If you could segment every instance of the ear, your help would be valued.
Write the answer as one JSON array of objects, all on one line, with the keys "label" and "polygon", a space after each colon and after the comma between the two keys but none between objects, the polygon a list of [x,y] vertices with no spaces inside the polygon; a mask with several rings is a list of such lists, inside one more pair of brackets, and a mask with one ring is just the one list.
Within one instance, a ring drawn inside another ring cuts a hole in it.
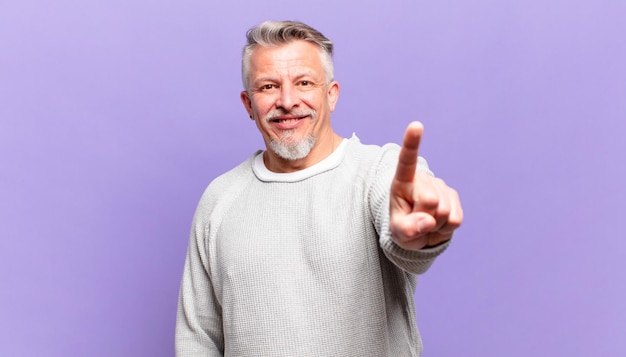
[{"label": "ear", "polygon": [[240,94],[240,98],[249,116],[253,121],[254,119],[252,113],[251,99],[248,92],[243,90]]},{"label": "ear", "polygon": [[340,90],[340,86],[338,82],[337,81],[333,81],[328,84],[328,88],[327,93],[330,111],[334,111],[337,102],[339,97]]}]

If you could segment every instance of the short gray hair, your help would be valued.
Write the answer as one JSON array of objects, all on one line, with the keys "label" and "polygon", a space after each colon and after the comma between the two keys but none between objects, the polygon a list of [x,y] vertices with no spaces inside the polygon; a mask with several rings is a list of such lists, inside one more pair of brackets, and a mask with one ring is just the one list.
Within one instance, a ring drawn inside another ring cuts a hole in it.
[{"label": "short gray hair", "polygon": [[242,64],[242,79],[245,90],[249,90],[248,78],[250,63],[250,58],[254,49],[256,46],[269,47],[283,45],[298,40],[308,41],[316,45],[320,50],[322,63],[326,76],[327,83],[331,82],[334,78],[333,55],[333,46],[332,42],[317,30],[303,23],[294,21],[266,21],[247,31],[247,44],[243,47]]}]

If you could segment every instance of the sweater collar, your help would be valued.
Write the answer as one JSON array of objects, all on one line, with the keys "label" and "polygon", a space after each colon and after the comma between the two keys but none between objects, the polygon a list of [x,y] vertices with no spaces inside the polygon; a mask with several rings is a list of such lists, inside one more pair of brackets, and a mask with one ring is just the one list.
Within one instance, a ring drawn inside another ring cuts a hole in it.
[{"label": "sweater collar", "polygon": [[257,152],[253,158],[252,167],[254,173],[259,180],[267,182],[295,182],[304,180],[319,174],[333,169],[339,165],[343,159],[346,150],[349,142],[360,140],[358,139],[354,133],[350,139],[343,139],[340,145],[327,157],[314,165],[302,170],[288,173],[278,173],[268,170],[265,165],[263,159],[263,151]]}]

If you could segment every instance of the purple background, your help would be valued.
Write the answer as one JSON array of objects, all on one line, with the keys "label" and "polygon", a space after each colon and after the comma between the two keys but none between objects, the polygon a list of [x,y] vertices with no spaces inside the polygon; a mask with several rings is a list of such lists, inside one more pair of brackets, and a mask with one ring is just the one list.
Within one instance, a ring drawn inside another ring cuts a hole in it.
[{"label": "purple background", "polygon": [[422,277],[416,295],[420,327],[425,343],[424,356],[625,356],[626,308],[626,235],[621,227],[626,211],[625,167],[626,87],[626,3],[622,0],[432,1],[318,2],[276,1],[57,0],[53,1],[3,0],[0,9],[0,356],[171,356],[178,289],[193,211],[203,189],[214,177],[237,164],[264,144],[240,103],[239,57],[246,29],[264,19],[298,19],[317,27],[336,43],[336,76],[343,90],[332,122],[344,137],[355,131],[365,143],[399,142],[407,122],[422,120],[426,128],[421,152],[436,173],[461,192],[467,219],[449,251]]}]

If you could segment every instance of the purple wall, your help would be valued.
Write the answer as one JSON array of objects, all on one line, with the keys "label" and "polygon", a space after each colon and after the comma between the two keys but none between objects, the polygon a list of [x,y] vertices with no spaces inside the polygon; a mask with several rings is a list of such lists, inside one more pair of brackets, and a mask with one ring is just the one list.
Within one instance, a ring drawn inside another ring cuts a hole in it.
[{"label": "purple wall", "polygon": [[425,342],[425,356],[626,356],[623,336],[626,331],[626,236],[620,225],[626,212],[625,166],[626,96],[626,4],[623,0],[567,1],[394,1],[340,3],[328,0],[307,4],[291,1],[236,2],[117,0],[54,1],[8,0],[0,4],[0,356],[172,356],[177,294],[191,218],[198,198],[210,180],[262,147],[262,140],[240,104],[239,54],[247,28],[265,19],[298,19],[316,26],[336,43],[336,73],[343,91],[333,119],[336,128],[344,137],[356,132],[365,143],[398,142],[409,120],[422,120],[426,128],[422,152],[436,172],[460,191],[467,217],[451,248],[420,281],[417,293],[418,318]]}]

